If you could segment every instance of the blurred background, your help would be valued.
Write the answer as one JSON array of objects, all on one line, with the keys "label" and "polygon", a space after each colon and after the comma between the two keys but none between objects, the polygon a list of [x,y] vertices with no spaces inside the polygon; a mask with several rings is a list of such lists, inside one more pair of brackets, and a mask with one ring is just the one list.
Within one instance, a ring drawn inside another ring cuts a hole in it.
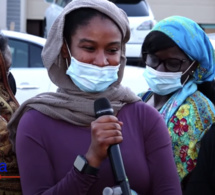
[{"label": "blurred background", "polygon": [[[46,9],[51,5],[44,0],[0,0],[0,29],[15,30],[15,31],[26,32],[35,35],[43,37],[44,35],[44,18]],[[215,32],[215,0],[148,0],[156,20],[158,21],[168,16],[173,15],[180,15],[188,17],[194,20],[202,26],[208,32]],[[62,0],[55,0],[58,4],[62,4]]]}]

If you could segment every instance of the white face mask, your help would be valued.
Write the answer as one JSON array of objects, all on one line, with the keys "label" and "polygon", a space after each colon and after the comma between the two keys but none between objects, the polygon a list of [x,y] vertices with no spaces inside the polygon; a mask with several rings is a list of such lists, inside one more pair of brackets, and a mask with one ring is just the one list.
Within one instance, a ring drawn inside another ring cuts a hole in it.
[{"label": "white face mask", "polygon": [[118,72],[120,65],[114,66],[109,66],[101,67],[94,65],[81,62],[72,57],[70,52],[68,48],[68,51],[71,58],[71,62],[66,72],[67,76],[68,74],[72,80],[77,87],[81,90],[86,92],[90,92],[92,93],[105,91],[108,87],[118,79]]},{"label": "white face mask", "polygon": [[[181,78],[190,68],[194,64],[195,60],[182,75],[182,72],[161,72],[154,69],[148,66],[146,66],[146,68],[143,74],[143,75],[146,80],[146,81],[153,92],[160,95],[166,95],[171,93],[183,87],[183,86],[181,83]],[[189,74],[188,76],[184,83],[186,83],[186,82],[189,77]]]}]

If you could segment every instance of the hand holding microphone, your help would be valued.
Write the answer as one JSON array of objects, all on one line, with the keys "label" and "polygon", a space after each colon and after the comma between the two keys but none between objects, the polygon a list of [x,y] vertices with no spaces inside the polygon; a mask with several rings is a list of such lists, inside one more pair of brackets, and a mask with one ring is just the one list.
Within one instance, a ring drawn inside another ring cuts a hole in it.
[{"label": "hand holding microphone", "polygon": [[[122,139],[121,126],[124,124],[116,118],[118,117],[113,116],[113,115],[108,113],[104,114],[103,113],[99,113],[95,115],[97,119],[91,123],[91,144],[86,155],[86,157],[90,165],[94,167],[99,167],[102,161],[108,157],[108,149],[110,145],[117,144],[121,142],[122,142],[123,138]],[[113,111],[111,107],[110,108],[109,112],[113,113]],[[98,109],[100,112],[100,103]],[[102,105],[103,107],[103,102]]]},{"label": "hand holding microphone", "polygon": [[[119,146],[117,142],[113,143],[112,142],[108,149],[108,153],[110,160],[110,161],[115,178],[116,181],[118,185],[120,185],[123,195],[131,195],[131,192],[129,184],[125,171],[122,158],[121,153]],[[104,98],[100,98],[95,101],[94,106],[95,114],[97,118],[106,115],[111,115],[108,117],[113,117],[113,110],[108,99]],[[123,123],[119,122],[117,118],[115,116],[116,121],[113,122],[115,123],[109,123],[112,124],[108,127],[118,127],[118,124],[122,124]],[[122,140],[122,135],[120,131],[120,137]],[[113,130],[113,134],[118,131],[115,130],[115,132]],[[115,137],[114,137],[113,141],[117,138]],[[112,130],[108,130],[107,132],[110,131]]]}]

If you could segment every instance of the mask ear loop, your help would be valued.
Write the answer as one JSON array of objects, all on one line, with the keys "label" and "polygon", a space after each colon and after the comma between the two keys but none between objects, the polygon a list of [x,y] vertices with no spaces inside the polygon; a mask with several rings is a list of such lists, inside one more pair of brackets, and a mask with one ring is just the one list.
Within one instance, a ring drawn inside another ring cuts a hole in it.
[{"label": "mask ear loop", "polygon": [[[196,61],[194,60],[188,68],[182,75],[182,77],[185,73],[186,75],[186,73],[192,66]],[[189,74],[185,80],[182,85],[184,86],[184,85],[188,80],[190,77],[190,76]],[[194,70],[191,72],[193,76],[194,73]]]},{"label": "mask ear loop", "polygon": [[184,85],[190,77],[190,75],[188,75],[186,79],[183,83],[182,85],[184,86]]},{"label": "mask ear loop", "polygon": [[[70,58],[72,58],[71,53],[68,46],[66,39],[64,38],[65,43],[69,54],[70,56]],[[66,59],[65,57],[67,68],[68,70],[69,65],[67,57]]]},{"label": "mask ear loop", "polygon": [[69,65],[68,64],[68,60],[69,59],[65,58],[67,67],[68,70]]}]

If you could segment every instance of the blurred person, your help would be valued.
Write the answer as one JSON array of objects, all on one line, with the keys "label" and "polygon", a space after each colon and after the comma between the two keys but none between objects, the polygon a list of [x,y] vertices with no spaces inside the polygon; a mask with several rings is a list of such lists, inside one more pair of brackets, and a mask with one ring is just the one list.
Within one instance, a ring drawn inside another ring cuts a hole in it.
[{"label": "blurred person", "polygon": [[12,56],[9,45],[8,46],[8,41],[6,37],[5,37],[2,32],[0,35],[0,51],[1,51],[4,58],[5,63],[5,67],[8,79],[9,85],[14,95],[16,95],[16,83],[12,73],[10,72],[10,68],[12,64]]},{"label": "blurred person", "polygon": [[[125,54],[125,45],[130,36],[129,24],[125,12],[112,3],[106,0],[77,0],[68,4],[52,26],[42,53],[42,59],[52,81],[59,87],[57,93],[44,93],[30,99],[23,103],[15,114],[9,125],[12,140],[16,150],[21,178],[22,189],[24,194],[58,194],[91,195],[102,194],[104,189],[117,189],[115,180],[108,157],[108,148],[114,144],[120,144],[125,169],[131,188],[139,194],[170,195],[181,195],[180,184],[173,158],[170,139],[167,128],[160,114],[153,108],[147,105],[128,88],[122,87],[121,82],[126,61]],[[96,119],[94,111],[94,101],[102,97],[109,99],[115,115],[107,115],[101,116]],[[79,167],[81,161],[87,168]]]},{"label": "blurred person", "polygon": [[215,193],[215,141],[215,124],[213,124],[210,129],[211,130],[207,131],[201,140],[201,148],[200,148],[196,167],[193,169],[192,174],[187,182],[186,188],[184,194],[185,195],[194,195],[192,194],[199,195],[214,195]]},{"label": "blurred person", "polygon": [[215,105],[215,80],[211,80],[213,81],[207,81],[197,85],[199,91],[203,93],[206,97],[210,99],[213,104]]},{"label": "blurred person", "polygon": [[196,165],[201,139],[205,133],[215,121],[214,92],[215,61],[214,50],[209,39],[205,33],[197,23],[188,18],[179,16],[172,16],[162,20],[156,24],[152,31],[148,34],[143,43],[142,48],[142,57],[146,65],[146,69],[144,72],[144,76],[150,88],[146,93],[139,94],[143,101],[157,109],[165,120],[172,140],[172,146],[175,162],[183,188],[192,171]]},{"label": "blurred person", "polygon": [[22,194],[21,189],[20,178],[11,178],[3,179],[2,176],[19,176],[18,167],[15,154],[12,149],[12,145],[9,139],[9,132],[7,128],[7,124],[9,121],[12,115],[19,106],[17,101],[14,96],[15,88],[12,89],[14,86],[15,81],[13,77],[9,72],[9,67],[10,69],[12,59],[11,58],[11,54],[7,39],[1,32],[0,35],[0,87],[1,85],[0,92],[0,163],[1,167],[0,174],[0,194],[9,195],[18,195]]}]

